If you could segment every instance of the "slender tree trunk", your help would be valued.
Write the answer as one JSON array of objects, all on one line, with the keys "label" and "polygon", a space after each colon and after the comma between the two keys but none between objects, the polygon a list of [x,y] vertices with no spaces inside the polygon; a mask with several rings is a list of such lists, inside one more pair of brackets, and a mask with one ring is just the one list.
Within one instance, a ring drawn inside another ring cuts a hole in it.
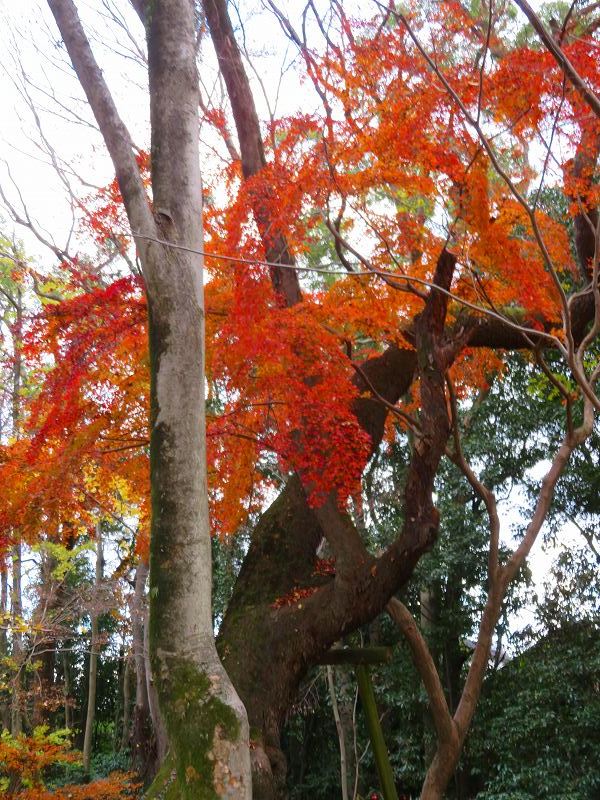
[{"label": "slender tree trunk", "polygon": [[[11,733],[15,735],[22,732],[22,687],[23,635],[20,630],[23,611],[22,606],[22,549],[19,531],[14,531],[15,541],[12,548],[12,576],[11,611],[13,627],[12,634],[12,655],[16,670],[12,685],[11,722]],[[19,439],[21,432],[21,399],[22,377],[22,293],[19,287],[13,300],[13,304],[15,311],[15,322],[12,336],[14,357],[12,399],[12,419],[13,435],[15,439]]]},{"label": "slender tree trunk", "polygon": [[23,727],[22,718],[22,673],[23,651],[23,635],[20,630],[22,619],[22,591],[21,587],[22,577],[22,560],[21,545],[18,541],[12,548],[12,587],[11,596],[12,638],[12,656],[15,672],[12,681],[11,724],[11,734],[15,736],[22,732]]},{"label": "slender tree trunk", "polygon": [[167,753],[169,746],[168,734],[163,717],[160,710],[159,701],[157,690],[152,674],[150,658],[149,635],[149,615],[147,612],[144,620],[143,641],[143,655],[146,690],[151,721],[154,738],[154,745],[156,753],[156,766],[159,766],[163,761]]},{"label": "slender tree trunk", "polygon": [[113,738],[113,750],[118,753],[123,735],[123,730],[122,725],[124,717],[124,700],[127,660],[125,653],[125,648],[122,643],[119,650],[117,673],[117,681],[118,695],[115,704],[114,729]]},{"label": "slender tree trunk", "polygon": [[56,566],[56,559],[47,553],[42,552],[40,570],[40,587],[38,604],[34,614],[34,621],[38,623],[41,631],[40,635],[35,637],[32,659],[37,665],[34,680],[38,682],[33,697],[33,727],[50,722],[51,715],[56,706],[55,687],[56,639],[54,628],[55,613],[60,601],[59,591],[53,576],[53,572]]},{"label": "slender tree trunk", "polygon": [[147,617],[147,608],[145,595],[148,572],[148,566],[144,561],[140,561],[137,566],[135,575],[134,592],[130,608],[132,623],[132,654],[135,667],[135,703],[133,715],[133,725],[131,742],[132,748],[132,761],[136,771],[145,783],[152,779],[156,772],[156,744],[152,728],[148,695],[144,638],[144,630]]},{"label": "slender tree trunk", "polygon": [[120,741],[118,749],[121,751],[127,750],[129,746],[131,738],[131,665],[132,661],[130,652],[125,658],[123,674],[123,693],[122,691],[123,703],[122,728]]},{"label": "slender tree trunk", "polygon": [[[438,604],[434,587],[423,587],[420,591],[420,609],[421,627],[424,637],[427,642],[435,664],[438,665],[438,657],[437,650],[434,646],[434,629],[439,620]],[[436,742],[435,731],[429,705],[423,704],[423,742],[424,764],[430,764],[436,752]]]},{"label": "slender tree trunk", "polygon": [[133,600],[131,605],[133,658],[135,666],[136,687],[132,739],[132,757],[137,772],[145,783],[150,782],[154,777],[168,750],[168,742],[166,730],[160,713],[156,691],[152,678],[149,656],[148,629],[148,611],[146,595],[146,583],[148,575],[148,563],[139,561],[136,571]]},{"label": "slender tree trunk", "polygon": [[349,800],[348,791],[348,774],[347,751],[345,733],[340,714],[337,700],[335,684],[333,667],[329,665],[326,668],[327,682],[338,739],[340,754],[340,768],[341,800]]},{"label": "slender tree trunk", "polygon": [[[5,664],[4,659],[8,658],[8,637],[7,633],[9,616],[8,615],[8,569],[5,563],[0,572],[0,613],[1,617],[0,630],[0,664]],[[0,720],[4,730],[10,730],[10,718],[11,714],[10,705],[10,697],[4,689],[2,692],[2,700],[0,704]],[[3,682],[7,684],[6,678],[8,674],[6,667],[2,665],[2,671],[1,673]]]},{"label": "slender tree trunk", "polygon": [[346,748],[346,771],[349,787],[349,797],[354,798],[354,786],[357,776],[357,769],[355,745],[356,741],[356,711],[357,691],[354,673],[349,667],[339,667],[335,672],[340,720],[343,731]]},{"label": "slender tree trunk", "polygon": [[62,663],[63,665],[63,681],[64,703],[65,729],[72,729],[73,725],[72,700],[71,695],[70,667],[67,649],[69,643],[63,643]]},{"label": "slender tree trunk", "polygon": [[[92,750],[92,744],[95,716],[98,659],[99,649],[99,615],[97,610],[91,609],[91,636],[89,666],[88,695],[83,751],[83,765],[85,773],[89,775]],[[101,523],[96,524],[96,547],[95,596],[92,601],[97,604],[99,591],[103,578],[103,553]]]}]

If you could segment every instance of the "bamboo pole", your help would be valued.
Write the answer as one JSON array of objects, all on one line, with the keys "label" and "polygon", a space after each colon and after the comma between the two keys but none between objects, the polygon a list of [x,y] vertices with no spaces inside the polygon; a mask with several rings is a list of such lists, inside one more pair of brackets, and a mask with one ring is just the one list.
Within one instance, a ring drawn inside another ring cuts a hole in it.
[{"label": "bamboo pole", "polygon": [[367,666],[360,664],[356,669],[359,692],[373,749],[375,762],[379,777],[384,800],[398,800],[392,769],[389,759],[388,753],[379,719],[373,688]]}]

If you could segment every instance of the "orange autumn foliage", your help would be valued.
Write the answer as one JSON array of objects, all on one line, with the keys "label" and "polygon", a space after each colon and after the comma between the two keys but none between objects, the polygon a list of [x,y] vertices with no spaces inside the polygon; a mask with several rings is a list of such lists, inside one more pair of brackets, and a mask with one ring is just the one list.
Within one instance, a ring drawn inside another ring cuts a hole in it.
[{"label": "orange autumn foliage", "polygon": [[90,782],[84,785],[67,785],[54,789],[48,789],[46,784],[48,771],[59,765],[79,763],[81,759],[81,754],[71,749],[68,737],[64,731],[49,733],[46,728],[36,728],[32,736],[19,735],[14,737],[5,732],[0,738],[0,780],[4,780],[6,786],[1,795],[18,800],[114,800],[135,796],[139,787],[130,774],[115,772],[106,778]]},{"label": "orange autumn foliage", "polygon": [[142,360],[145,344],[145,309],[139,287],[127,278],[105,287],[97,286],[83,273],[72,272],[68,299],[48,305],[28,322],[23,349],[30,382],[36,389],[26,403],[25,437],[0,449],[0,468],[6,493],[4,506],[0,511],[0,526],[18,527],[24,539],[32,541],[41,529],[51,537],[92,526],[99,506],[107,512],[121,513],[124,505],[137,513],[142,524],[147,517],[146,496],[140,489],[147,481],[147,455],[140,446],[147,441],[145,399],[147,376]]},{"label": "orange autumn foliage", "polygon": [[91,783],[82,785],[78,784],[70,784],[54,790],[28,789],[23,790],[13,796],[19,800],[125,800],[125,798],[139,796],[136,792],[135,785],[131,781],[131,777],[123,773],[114,773],[106,778],[97,780]]},{"label": "orange autumn foliage", "polygon": [[[205,226],[206,269],[209,486],[215,534],[230,535],[264,504],[282,473],[298,471],[315,504],[333,488],[342,502],[356,491],[371,445],[351,410],[357,393],[352,365],[392,344],[411,349],[410,326],[419,312],[440,251],[448,243],[458,258],[449,322],[461,321],[465,302],[488,309],[505,310],[533,326],[560,326],[560,298],[525,211],[494,169],[477,136],[410,40],[403,25],[341,17],[336,47],[329,42],[304,51],[304,79],[324,100],[321,110],[273,120],[266,136],[268,163],[257,176],[242,182],[238,165],[207,175]],[[28,325],[25,353],[39,389],[27,408],[27,437],[0,449],[0,481],[7,489],[6,505],[0,512],[0,528],[16,526],[33,537],[40,530],[59,536],[65,525],[89,526],[95,507],[138,515],[144,529],[147,518],[147,361],[143,286],[132,276],[109,282],[72,269],[67,300],[46,307]],[[573,150],[585,126],[600,129],[574,91],[563,89],[562,74],[544,49],[509,48],[481,73],[481,38],[459,2],[438,3],[425,21],[416,3],[411,23],[424,40],[435,40],[436,61],[466,107],[484,120],[502,162],[521,193],[535,192],[539,178],[523,153],[553,127],[560,129],[564,191],[570,199],[583,191],[572,171]],[[288,309],[274,293],[264,261],[269,237],[284,236],[298,263],[327,269],[330,261],[340,262],[327,228],[337,221],[343,242],[351,242],[346,274],[302,278],[303,302]],[[86,202],[85,226],[100,244],[109,238],[124,247],[127,240],[118,188],[114,183]],[[567,285],[576,272],[569,237],[570,216],[561,219],[541,205],[535,217],[559,279]],[[467,349],[453,369],[454,382],[463,398],[501,369],[501,355]],[[591,87],[600,88],[600,64],[591,43],[579,38],[564,50]],[[259,237],[252,210],[258,196],[271,220],[266,242]],[[206,122],[221,133],[229,126],[224,111],[206,111]],[[598,187],[586,188],[587,195],[571,203],[570,215],[578,212],[578,203],[598,201]],[[148,157],[138,157],[147,181]]]}]

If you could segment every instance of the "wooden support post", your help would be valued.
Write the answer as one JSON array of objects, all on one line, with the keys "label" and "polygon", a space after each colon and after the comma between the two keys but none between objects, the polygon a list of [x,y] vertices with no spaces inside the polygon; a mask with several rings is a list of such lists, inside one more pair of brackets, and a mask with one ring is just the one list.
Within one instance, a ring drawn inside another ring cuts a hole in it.
[{"label": "wooden support post", "polygon": [[359,693],[366,720],[384,800],[398,800],[398,796],[396,791],[392,768],[389,760],[388,753],[379,719],[373,688],[367,665],[359,664],[356,669]]}]

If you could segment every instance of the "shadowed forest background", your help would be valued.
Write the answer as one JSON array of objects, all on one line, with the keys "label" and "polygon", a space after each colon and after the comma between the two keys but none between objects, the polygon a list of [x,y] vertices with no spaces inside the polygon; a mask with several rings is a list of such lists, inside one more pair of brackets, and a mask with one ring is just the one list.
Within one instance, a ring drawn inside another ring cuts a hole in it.
[{"label": "shadowed forest background", "polygon": [[239,2],[223,0],[50,0],[7,10],[1,63],[10,111],[3,126],[0,245],[0,794],[18,800],[144,798],[265,800],[548,799],[591,800],[600,796],[599,473],[600,193],[600,3],[510,0],[426,2]]}]

